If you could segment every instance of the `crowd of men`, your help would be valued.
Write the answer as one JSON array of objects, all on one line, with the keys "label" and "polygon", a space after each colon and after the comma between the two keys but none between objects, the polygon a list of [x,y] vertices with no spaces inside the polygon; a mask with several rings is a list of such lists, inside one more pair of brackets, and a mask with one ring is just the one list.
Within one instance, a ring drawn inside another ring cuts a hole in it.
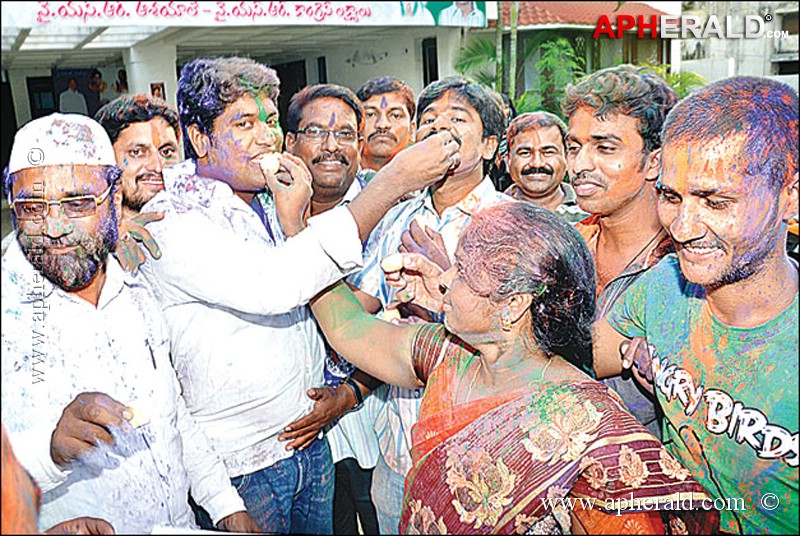
[{"label": "crowd of men", "polygon": [[[331,534],[397,534],[403,503],[404,482],[411,465],[411,436],[423,391],[386,385],[353,367],[326,344],[308,305],[319,292],[345,278],[366,310],[397,322],[444,321],[415,303],[398,305],[396,289],[386,283],[380,261],[399,250],[421,253],[443,269],[450,267],[460,234],[476,211],[499,202],[537,203],[575,225],[594,256],[597,278],[594,374],[620,395],[629,409],[715,498],[744,497],[746,510],[720,509],[722,533],[796,532],[798,521],[798,266],[790,251],[798,213],[798,97],[792,88],[766,79],[739,77],[710,84],[675,115],[676,93],[652,71],[625,65],[596,72],[566,89],[562,118],[544,111],[513,116],[494,92],[458,76],[432,82],[416,99],[408,84],[389,76],[366,81],[356,92],[333,83],[308,86],[291,97],[283,132],[278,114],[279,80],[274,70],[247,58],[196,59],[183,67],[178,85],[177,110],[155,97],[128,94],[102,107],[93,118],[55,113],[26,124],[16,134],[4,180],[16,232],[2,259],[2,402],[4,485],[7,454],[5,430],[18,461],[41,490],[41,509],[7,506],[16,515],[39,514],[38,526],[145,534],[160,526],[251,532]],[[7,505],[18,504],[3,488],[3,532],[33,525],[6,525]],[[503,193],[495,189],[498,168],[513,182]],[[28,157],[32,149],[43,153],[41,162]]]}]

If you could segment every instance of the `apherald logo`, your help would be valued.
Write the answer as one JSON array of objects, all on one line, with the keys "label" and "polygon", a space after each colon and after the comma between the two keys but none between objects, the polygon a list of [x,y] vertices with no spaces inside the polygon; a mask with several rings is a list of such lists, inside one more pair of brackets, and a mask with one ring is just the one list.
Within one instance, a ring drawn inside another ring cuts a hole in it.
[{"label": "apherald logo", "polygon": [[744,32],[734,30],[733,17],[726,15],[724,29],[716,15],[711,15],[704,22],[701,17],[691,16],[644,16],[618,15],[614,26],[608,15],[601,15],[593,34],[593,39],[604,34],[610,38],[622,38],[626,31],[636,29],[638,38],[644,38],[648,30],[650,38],[678,38],[685,39],[691,37],[698,39],[703,39],[712,36],[729,39],[738,38],[753,39],[761,37],[766,34],[767,38],[781,38],[788,37],[788,31],[765,31],[765,24],[773,19],[771,13],[764,16],[748,15],[744,17]]}]

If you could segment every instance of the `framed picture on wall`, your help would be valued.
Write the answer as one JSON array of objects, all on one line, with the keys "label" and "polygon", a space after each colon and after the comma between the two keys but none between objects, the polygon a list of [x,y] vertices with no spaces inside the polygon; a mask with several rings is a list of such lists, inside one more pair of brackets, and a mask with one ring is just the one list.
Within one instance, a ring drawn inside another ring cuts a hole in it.
[{"label": "framed picture on wall", "polygon": [[150,86],[151,95],[161,99],[165,99],[165,86],[164,82],[159,82],[155,83],[151,83]]}]

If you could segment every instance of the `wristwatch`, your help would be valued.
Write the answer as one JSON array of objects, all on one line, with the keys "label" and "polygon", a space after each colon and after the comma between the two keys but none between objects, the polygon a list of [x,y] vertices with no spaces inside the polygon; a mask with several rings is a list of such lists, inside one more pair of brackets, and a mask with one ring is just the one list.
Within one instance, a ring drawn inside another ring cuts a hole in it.
[{"label": "wristwatch", "polygon": [[356,383],[352,378],[348,376],[342,382],[342,384],[345,384],[351,388],[353,392],[356,399],[356,405],[352,408],[345,413],[347,413],[359,410],[363,405],[363,396],[359,387]]}]

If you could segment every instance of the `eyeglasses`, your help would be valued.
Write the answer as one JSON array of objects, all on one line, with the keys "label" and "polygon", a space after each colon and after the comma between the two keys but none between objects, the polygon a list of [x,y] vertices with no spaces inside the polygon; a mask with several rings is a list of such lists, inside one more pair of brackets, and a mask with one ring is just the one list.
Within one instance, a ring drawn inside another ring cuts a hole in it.
[{"label": "eyeglasses", "polygon": [[347,129],[339,130],[330,130],[312,126],[303,129],[299,129],[297,132],[304,135],[309,139],[319,143],[327,141],[329,135],[333,134],[336,141],[342,144],[352,144],[358,139],[358,135],[355,131]]},{"label": "eyeglasses", "polygon": [[37,220],[42,221],[48,214],[50,205],[58,205],[63,213],[69,218],[78,218],[92,216],[96,212],[96,208],[108,197],[111,190],[111,185],[100,196],[88,195],[68,197],[57,200],[48,201],[42,198],[23,198],[12,201],[11,205],[18,220],[25,221]]}]

